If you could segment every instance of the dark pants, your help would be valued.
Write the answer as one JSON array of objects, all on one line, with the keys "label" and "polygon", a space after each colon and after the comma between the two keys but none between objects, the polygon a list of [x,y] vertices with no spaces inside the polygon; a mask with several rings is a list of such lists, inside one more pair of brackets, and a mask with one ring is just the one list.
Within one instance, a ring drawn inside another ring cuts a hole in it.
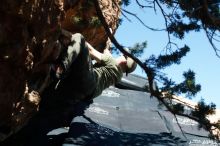
[{"label": "dark pants", "polygon": [[66,54],[63,55],[62,62],[67,72],[67,76],[64,80],[65,83],[69,84],[69,89],[73,92],[77,94],[78,94],[79,98],[86,98],[92,94],[95,89],[96,85],[96,75],[93,70],[92,62],[90,57],[87,45],[86,45],[84,37],[81,34],[77,33],[73,34],[71,38],[71,42],[67,49]]}]

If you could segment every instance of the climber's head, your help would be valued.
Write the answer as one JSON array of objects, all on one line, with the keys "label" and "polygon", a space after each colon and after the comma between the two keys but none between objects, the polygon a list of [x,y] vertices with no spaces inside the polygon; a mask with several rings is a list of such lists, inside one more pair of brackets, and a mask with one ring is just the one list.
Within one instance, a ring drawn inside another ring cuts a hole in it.
[{"label": "climber's head", "polygon": [[120,55],[122,56],[119,56],[116,60],[118,64],[119,67],[120,65],[120,67],[125,74],[126,72],[126,75],[129,73],[133,72],[136,68],[137,67],[137,63],[131,58],[125,55]]},{"label": "climber's head", "polygon": [[129,73],[133,72],[136,68],[137,66],[137,64],[132,58],[125,56],[126,60],[126,72],[125,70],[126,75]]}]

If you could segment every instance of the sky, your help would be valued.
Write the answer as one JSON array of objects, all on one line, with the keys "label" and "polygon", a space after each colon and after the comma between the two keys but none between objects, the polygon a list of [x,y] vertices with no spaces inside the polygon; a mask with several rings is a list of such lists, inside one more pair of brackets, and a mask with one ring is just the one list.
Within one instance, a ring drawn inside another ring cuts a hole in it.
[{"label": "sky", "polygon": [[[173,37],[172,41],[176,43],[181,47],[186,44],[192,49],[181,61],[181,65],[173,65],[164,70],[170,78],[178,83],[183,81],[183,77],[182,75],[184,71],[188,71],[190,69],[194,71],[196,75],[196,83],[201,85],[201,90],[196,97],[191,100],[195,101],[199,101],[202,97],[208,104],[212,102],[215,103],[217,108],[220,109],[220,97],[219,93],[220,87],[220,59],[216,56],[214,51],[209,42],[204,31],[198,32],[191,32],[185,35],[184,41]],[[131,21],[129,21],[124,17],[122,16],[123,21],[117,30],[115,36],[119,43],[124,46],[128,47],[132,47],[135,43],[147,41],[147,46],[145,49],[143,56],[138,59],[143,60],[153,54],[163,53],[165,47],[168,41],[167,34],[166,32],[157,31],[157,32],[149,30],[145,27],[138,21],[133,16],[126,14]],[[127,10],[138,15],[148,26],[156,28],[164,28],[164,20],[161,16],[158,10],[156,15],[153,10],[141,9],[135,4],[130,3],[129,7],[124,8]],[[139,66],[134,73],[145,77],[147,76]],[[132,1],[133,3],[136,1]]]}]

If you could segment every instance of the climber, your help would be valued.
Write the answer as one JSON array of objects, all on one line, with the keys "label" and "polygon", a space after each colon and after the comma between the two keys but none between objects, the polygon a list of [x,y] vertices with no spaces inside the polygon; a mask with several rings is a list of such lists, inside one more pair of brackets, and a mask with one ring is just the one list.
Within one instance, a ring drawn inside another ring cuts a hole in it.
[{"label": "climber", "polygon": [[[101,94],[104,89],[110,86],[115,84],[121,80],[123,73],[130,73],[135,70],[137,64],[130,58],[122,55],[114,59],[111,54],[109,50],[105,49],[103,53],[101,53],[92,47],[89,43],[85,41],[84,37],[80,33],[73,34],[63,29],[62,32],[60,39],[59,39],[62,45],[65,49],[64,50],[59,57],[58,62],[54,68],[55,77],[60,80],[65,80],[63,81],[71,83],[71,87],[75,91],[79,92],[83,94],[83,98],[93,98]],[[92,59],[96,61],[96,62],[93,66]],[[72,86],[71,82],[74,82],[74,85]]]}]

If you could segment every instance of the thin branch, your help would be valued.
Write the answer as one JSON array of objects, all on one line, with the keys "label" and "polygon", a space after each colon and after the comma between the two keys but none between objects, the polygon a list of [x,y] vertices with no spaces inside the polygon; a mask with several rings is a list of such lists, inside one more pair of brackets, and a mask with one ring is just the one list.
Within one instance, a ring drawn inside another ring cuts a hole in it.
[{"label": "thin branch", "polygon": [[157,12],[155,0],[153,1],[154,9],[155,14],[157,14]]},{"label": "thin branch", "polygon": [[180,4],[176,4],[173,9],[172,12],[172,14],[174,14],[178,8],[178,5]]},{"label": "thin branch", "polygon": [[[112,1],[116,7],[120,10],[121,9],[115,1],[116,0],[112,0]],[[130,22],[132,21],[121,11],[121,14]]]},{"label": "thin branch", "polygon": [[[167,29],[168,27],[168,22],[166,18],[166,15],[162,7],[158,1],[156,0],[155,1],[156,3],[160,9],[165,21],[165,25]],[[169,31],[167,31],[168,40],[168,44],[171,43],[171,40]]]},{"label": "thin branch", "polygon": [[142,25],[149,29],[153,31],[163,31],[166,29],[156,29],[148,26],[135,14],[124,9],[120,9],[123,11],[129,14],[130,15],[134,16]]},{"label": "thin branch", "polygon": [[138,5],[139,6],[142,8],[152,8],[152,6],[147,6],[140,4],[141,3],[137,0],[136,1],[136,2]]},{"label": "thin branch", "polygon": [[[216,42],[220,42],[220,35],[215,32],[218,30],[213,30],[212,35],[212,39],[216,41]],[[217,37],[217,38],[216,39],[216,37]]]},{"label": "thin branch", "polygon": [[121,11],[122,15],[130,22],[133,22],[122,12],[124,11]]},{"label": "thin branch", "polygon": [[208,28],[206,28],[203,26],[204,31],[205,29],[206,35],[211,45],[215,52],[216,56],[220,58],[220,53],[219,55],[220,50],[216,47],[212,40],[212,39],[209,35],[209,33],[207,29]]}]

